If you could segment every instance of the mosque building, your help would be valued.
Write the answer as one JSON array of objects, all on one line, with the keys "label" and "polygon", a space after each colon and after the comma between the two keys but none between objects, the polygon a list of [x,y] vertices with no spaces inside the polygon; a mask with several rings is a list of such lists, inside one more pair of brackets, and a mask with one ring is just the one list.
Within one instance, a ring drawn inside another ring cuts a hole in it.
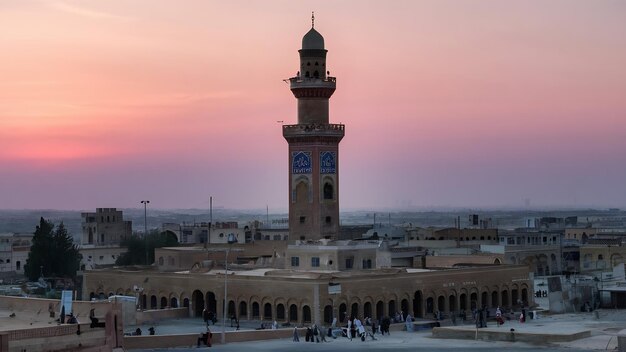
[{"label": "mosque building", "polygon": [[[527,267],[522,265],[500,265],[500,259],[486,258],[491,263],[478,266],[467,265],[444,269],[428,268],[423,254],[415,247],[400,247],[390,239],[339,240],[339,144],[345,133],[344,125],[329,123],[329,100],[336,88],[336,78],[330,76],[324,39],[313,24],[301,41],[299,72],[287,81],[297,101],[297,124],[282,125],[283,135],[288,144],[289,171],[289,240],[231,244],[211,244],[211,248],[193,247],[160,248],[155,251],[155,263],[148,268],[121,268],[90,270],[84,273],[83,299],[119,294],[138,296],[142,309],[162,309],[170,307],[187,307],[189,316],[200,316],[205,307],[221,316],[225,313],[243,320],[262,320],[296,324],[330,324],[335,317],[340,323],[350,316],[381,318],[399,313],[432,318],[434,313],[455,314],[477,307],[533,305],[533,284]],[[229,264],[227,272],[222,265],[226,260]]]}]

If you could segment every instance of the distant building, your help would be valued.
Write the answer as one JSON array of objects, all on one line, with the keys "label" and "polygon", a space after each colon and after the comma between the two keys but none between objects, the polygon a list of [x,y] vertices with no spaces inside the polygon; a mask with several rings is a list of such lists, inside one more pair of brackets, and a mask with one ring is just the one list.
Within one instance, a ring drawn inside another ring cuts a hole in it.
[{"label": "distant building", "polygon": [[5,233],[0,235],[0,278],[3,278],[24,275],[24,266],[28,257],[32,243],[33,234],[23,234]]},{"label": "distant building", "polygon": [[97,208],[95,213],[87,212],[81,214],[82,220],[82,244],[92,244],[98,246],[104,246],[119,245],[124,239],[132,237],[132,221],[124,220],[122,211],[115,208]]}]

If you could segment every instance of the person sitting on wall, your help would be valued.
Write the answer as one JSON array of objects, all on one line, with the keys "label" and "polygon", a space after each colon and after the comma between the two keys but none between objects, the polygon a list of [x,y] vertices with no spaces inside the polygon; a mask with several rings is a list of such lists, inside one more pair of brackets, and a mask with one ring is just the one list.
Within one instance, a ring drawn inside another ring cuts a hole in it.
[{"label": "person sitting on wall", "polygon": [[201,334],[199,338],[197,340],[197,347],[200,347],[200,342],[204,343],[207,347],[211,347],[211,344],[212,334],[208,326],[206,332]]},{"label": "person sitting on wall", "polygon": [[67,321],[68,324],[78,324],[78,320],[77,319],[73,314],[74,313],[70,313],[69,317]]},{"label": "person sitting on wall", "polygon": [[105,327],[105,323],[103,322],[99,322],[99,320],[96,316],[95,318],[95,308],[90,309],[90,313],[89,317],[91,322],[90,326],[91,328],[100,327],[104,328]]}]

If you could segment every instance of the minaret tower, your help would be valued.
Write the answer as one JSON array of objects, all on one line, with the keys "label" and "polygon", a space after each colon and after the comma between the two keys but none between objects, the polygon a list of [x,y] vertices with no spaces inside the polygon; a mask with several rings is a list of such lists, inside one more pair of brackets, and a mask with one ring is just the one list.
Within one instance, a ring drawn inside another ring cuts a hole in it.
[{"label": "minaret tower", "polygon": [[344,124],[329,124],[329,100],[336,88],[336,78],[328,75],[326,60],[327,51],[324,47],[324,37],[314,29],[314,16],[312,16],[312,27],[302,40],[302,47],[299,51],[300,61],[300,69],[295,77],[289,79],[290,89],[298,101],[298,120],[296,125],[283,125],[283,135],[289,145],[289,221],[290,239],[297,240],[337,239],[339,231],[339,155],[338,144],[344,136]]}]

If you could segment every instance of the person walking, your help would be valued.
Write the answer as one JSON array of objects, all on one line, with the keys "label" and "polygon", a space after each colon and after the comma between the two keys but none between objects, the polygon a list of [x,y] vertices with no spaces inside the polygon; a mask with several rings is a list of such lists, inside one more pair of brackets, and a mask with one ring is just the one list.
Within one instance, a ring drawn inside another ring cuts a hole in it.
[{"label": "person walking", "polygon": [[210,326],[209,325],[208,320],[209,322],[209,317],[207,308],[205,307],[202,312],[203,321],[205,322],[206,327]]},{"label": "person walking", "polygon": [[294,327],[293,336],[293,342],[299,342],[299,335],[297,327],[298,326]]}]

